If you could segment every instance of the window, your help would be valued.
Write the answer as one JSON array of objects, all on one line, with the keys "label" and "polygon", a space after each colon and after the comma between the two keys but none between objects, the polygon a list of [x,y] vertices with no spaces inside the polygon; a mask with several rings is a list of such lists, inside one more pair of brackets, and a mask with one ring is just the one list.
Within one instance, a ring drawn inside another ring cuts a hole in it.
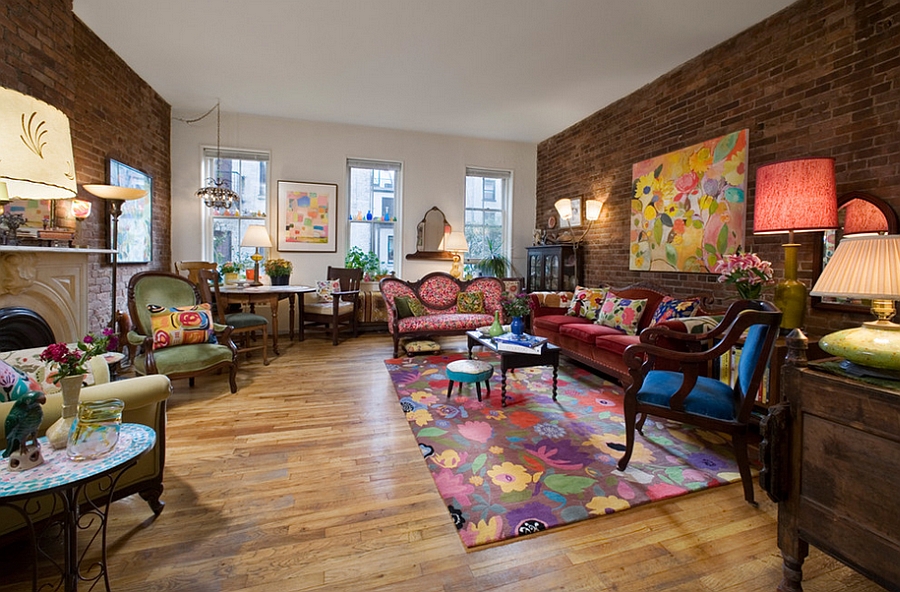
[{"label": "window", "polygon": [[510,256],[504,240],[508,220],[507,216],[512,173],[508,171],[501,171],[471,168],[467,167],[466,176],[465,234],[469,247],[465,260],[470,263],[476,263],[493,255],[500,254]]},{"label": "window", "polygon": [[247,227],[252,224],[261,224],[266,226],[268,195],[268,175],[269,153],[232,150],[220,150],[220,157],[216,159],[216,148],[203,148],[203,173],[204,185],[211,179],[220,178],[227,182],[231,189],[240,195],[241,201],[228,210],[209,209],[209,220],[211,224],[207,225],[207,252],[212,254],[211,259],[219,264],[229,261],[239,261],[244,263],[245,267],[250,264],[250,256],[255,252],[255,248],[241,248],[240,244]]},{"label": "window", "polygon": [[394,235],[397,220],[396,214],[399,198],[401,163],[351,159],[348,160],[349,238],[348,249],[356,246],[364,252],[374,252],[378,257],[382,273],[395,272]]}]

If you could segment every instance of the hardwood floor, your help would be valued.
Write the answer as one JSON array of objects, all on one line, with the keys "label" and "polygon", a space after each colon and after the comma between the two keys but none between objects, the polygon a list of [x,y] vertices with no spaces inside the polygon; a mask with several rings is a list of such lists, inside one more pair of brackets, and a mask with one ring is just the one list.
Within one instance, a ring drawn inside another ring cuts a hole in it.
[{"label": "hardwood floor", "polygon": [[[226,375],[197,378],[195,389],[178,380],[169,405],[164,511],[155,521],[147,505],[136,495],[113,504],[109,529],[109,567],[112,589],[118,591],[448,591],[650,590],[771,592],[780,581],[781,561],[776,544],[776,507],[758,490],[759,509],[745,504],[739,483],[579,523],[520,540],[467,551],[461,543],[404,418],[382,360],[392,354],[389,336],[368,334],[334,346],[321,337],[283,344],[282,353],[265,368],[258,355],[242,365],[236,394],[229,394]],[[814,548],[803,569],[805,592],[870,591],[882,589]],[[28,555],[17,548],[0,550],[0,592],[28,590]],[[462,338],[443,338],[444,349],[464,350]]]}]

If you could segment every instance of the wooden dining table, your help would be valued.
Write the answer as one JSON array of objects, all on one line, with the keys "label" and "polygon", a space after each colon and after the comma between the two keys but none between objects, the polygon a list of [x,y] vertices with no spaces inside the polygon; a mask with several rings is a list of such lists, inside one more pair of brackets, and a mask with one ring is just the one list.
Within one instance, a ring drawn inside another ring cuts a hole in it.
[{"label": "wooden dining table", "polygon": [[299,341],[304,341],[304,294],[314,292],[316,288],[300,285],[294,285],[274,286],[270,285],[252,286],[240,286],[227,284],[218,290],[222,301],[220,305],[227,308],[230,304],[249,305],[250,311],[255,313],[255,305],[267,305],[271,308],[273,349],[276,355],[280,354],[278,347],[278,300],[289,299],[289,337],[292,342],[294,338],[295,314],[295,296],[299,302],[296,307],[299,319],[298,326]]}]

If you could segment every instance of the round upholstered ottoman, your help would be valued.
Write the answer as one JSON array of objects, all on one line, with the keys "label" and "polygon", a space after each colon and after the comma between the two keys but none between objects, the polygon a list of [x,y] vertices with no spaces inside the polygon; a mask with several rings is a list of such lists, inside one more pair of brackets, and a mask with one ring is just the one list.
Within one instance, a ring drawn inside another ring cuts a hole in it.
[{"label": "round upholstered ottoman", "polygon": [[480,383],[484,382],[486,390],[487,396],[490,397],[489,379],[493,373],[493,366],[485,361],[464,359],[451,362],[447,365],[446,373],[449,380],[448,392],[447,397],[450,398],[453,388],[454,382],[460,383],[460,392],[462,392],[462,384],[467,383],[475,383],[478,401],[482,400]]}]

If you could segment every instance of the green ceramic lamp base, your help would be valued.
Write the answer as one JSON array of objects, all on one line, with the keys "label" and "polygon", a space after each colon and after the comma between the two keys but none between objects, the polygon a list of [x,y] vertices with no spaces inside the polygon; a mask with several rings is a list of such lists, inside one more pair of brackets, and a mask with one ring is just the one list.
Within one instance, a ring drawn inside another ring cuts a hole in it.
[{"label": "green ceramic lamp base", "polygon": [[833,355],[841,357],[861,366],[897,371],[900,371],[900,325],[895,324],[888,321],[876,321],[866,323],[860,327],[842,330],[828,335],[820,339],[819,346],[825,351]]}]

